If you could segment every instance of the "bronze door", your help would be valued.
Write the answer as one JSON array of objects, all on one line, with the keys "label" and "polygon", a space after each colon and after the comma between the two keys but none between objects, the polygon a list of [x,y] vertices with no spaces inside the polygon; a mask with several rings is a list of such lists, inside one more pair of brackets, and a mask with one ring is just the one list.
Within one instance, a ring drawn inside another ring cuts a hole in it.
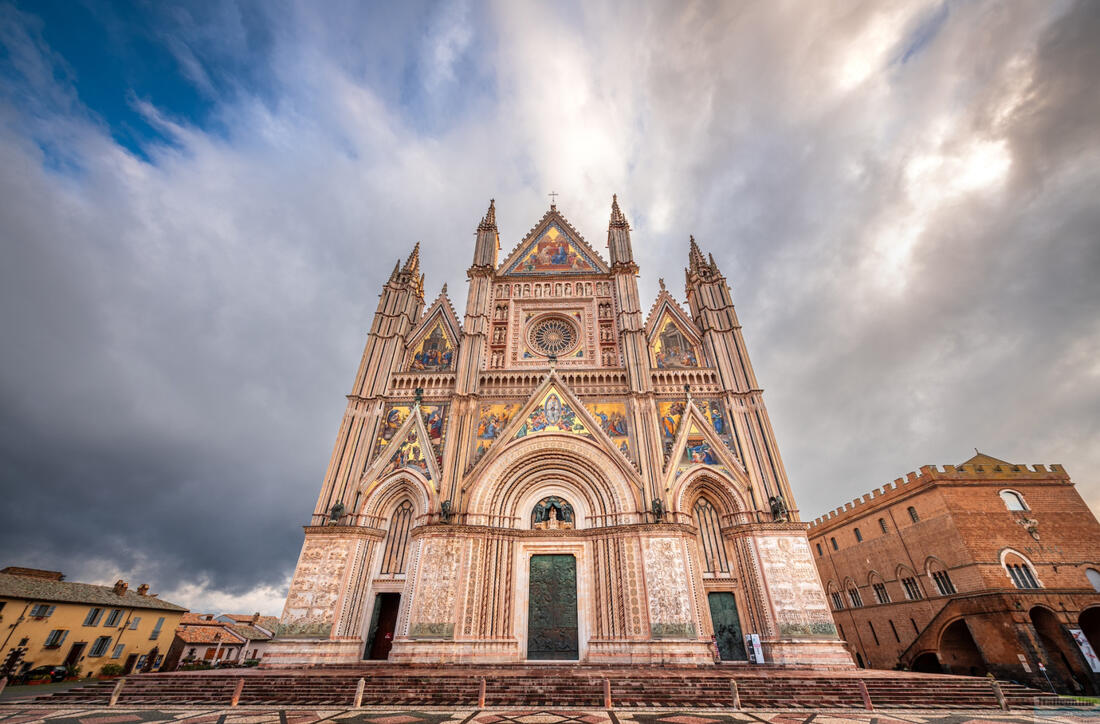
[{"label": "bronze door", "polygon": [[574,555],[532,555],[530,562],[528,634],[527,659],[575,660],[579,657],[577,615],[576,560]]},{"label": "bronze door", "polygon": [[713,628],[721,660],[746,660],[747,656],[734,595],[728,592],[713,592],[708,594],[708,600]]}]

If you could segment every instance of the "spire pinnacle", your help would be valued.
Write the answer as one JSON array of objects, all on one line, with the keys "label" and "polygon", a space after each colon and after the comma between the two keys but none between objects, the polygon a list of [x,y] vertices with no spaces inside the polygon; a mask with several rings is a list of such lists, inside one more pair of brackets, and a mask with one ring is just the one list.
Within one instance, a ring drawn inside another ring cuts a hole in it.
[{"label": "spire pinnacle", "polygon": [[610,223],[611,227],[629,228],[628,223],[617,202],[617,194],[613,194],[613,199],[611,213]]},{"label": "spire pinnacle", "polygon": [[487,212],[479,225],[479,230],[496,230],[495,205],[495,199],[491,199]]},{"label": "spire pinnacle", "polygon": [[659,278],[659,286],[661,291],[666,291],[666,286],[664,278]]},{"label": "spire pinnacle", "polygon": [[416,273],[419,269],[419,264],[420,242],[418,241],[415,245],[402,270],[406,272]]},{"label": "spire pinnacle", "polygon": [[447,294],[447,284],[443,283],[441,290],[440,295],[445,297]]},{"label": "spire pinnacle", "polygon": [[689,256],[689,261],[690,269],[697,272],[706,266],[706,261],[698,245],[695,240],[693,235],[690,235]]}]

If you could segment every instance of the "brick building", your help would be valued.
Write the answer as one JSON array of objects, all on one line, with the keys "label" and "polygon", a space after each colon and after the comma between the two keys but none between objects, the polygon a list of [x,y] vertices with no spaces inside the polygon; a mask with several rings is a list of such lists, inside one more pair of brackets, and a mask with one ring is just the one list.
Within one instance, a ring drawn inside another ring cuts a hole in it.
[{"label": "brick building", "polygon": [[1100,526],[1061,465],[1027,467],[979,454],[959,466],[925,466],[812,522],[808,535],[839,631],[862,666],[995,675],[1046,687],[1040,662],[1059,689],[1100,691],[1100,665],[1092,651],[1100,650]]}]

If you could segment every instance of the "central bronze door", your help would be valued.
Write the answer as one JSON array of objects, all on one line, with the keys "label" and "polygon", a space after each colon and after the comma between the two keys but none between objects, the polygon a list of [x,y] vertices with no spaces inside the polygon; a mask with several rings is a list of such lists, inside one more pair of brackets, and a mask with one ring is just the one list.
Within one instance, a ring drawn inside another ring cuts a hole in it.
[{"label": "central bronze door", "polygon": [[574,555],[533,555],[530,560],[528,635],[527,659],[577,660],[579,654],[578,641],[577,612],[576,561]]}]

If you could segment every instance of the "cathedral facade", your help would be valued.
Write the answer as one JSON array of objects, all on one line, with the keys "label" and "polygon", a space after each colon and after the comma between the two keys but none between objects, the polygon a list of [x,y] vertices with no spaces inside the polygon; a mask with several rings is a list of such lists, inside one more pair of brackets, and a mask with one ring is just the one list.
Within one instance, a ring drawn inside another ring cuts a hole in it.
[{"label": "cathedral facade", "polygon": [[494,203],[478,226],[464,316],[460,319],[445,291],[427,305],[417,247],[385,284],[273,644],[263,662],[269,666],[345,664],[362,661],[500,663],[552,660],[600,663],[709,663],[725,659],[811,665],[852,665],[829,611],[724,277],[691,239],[686,272],[687,310],[664,286],[647,310],[640,302],[629,224],[613,199],[604,260],[553,205],[502,261]]}]

